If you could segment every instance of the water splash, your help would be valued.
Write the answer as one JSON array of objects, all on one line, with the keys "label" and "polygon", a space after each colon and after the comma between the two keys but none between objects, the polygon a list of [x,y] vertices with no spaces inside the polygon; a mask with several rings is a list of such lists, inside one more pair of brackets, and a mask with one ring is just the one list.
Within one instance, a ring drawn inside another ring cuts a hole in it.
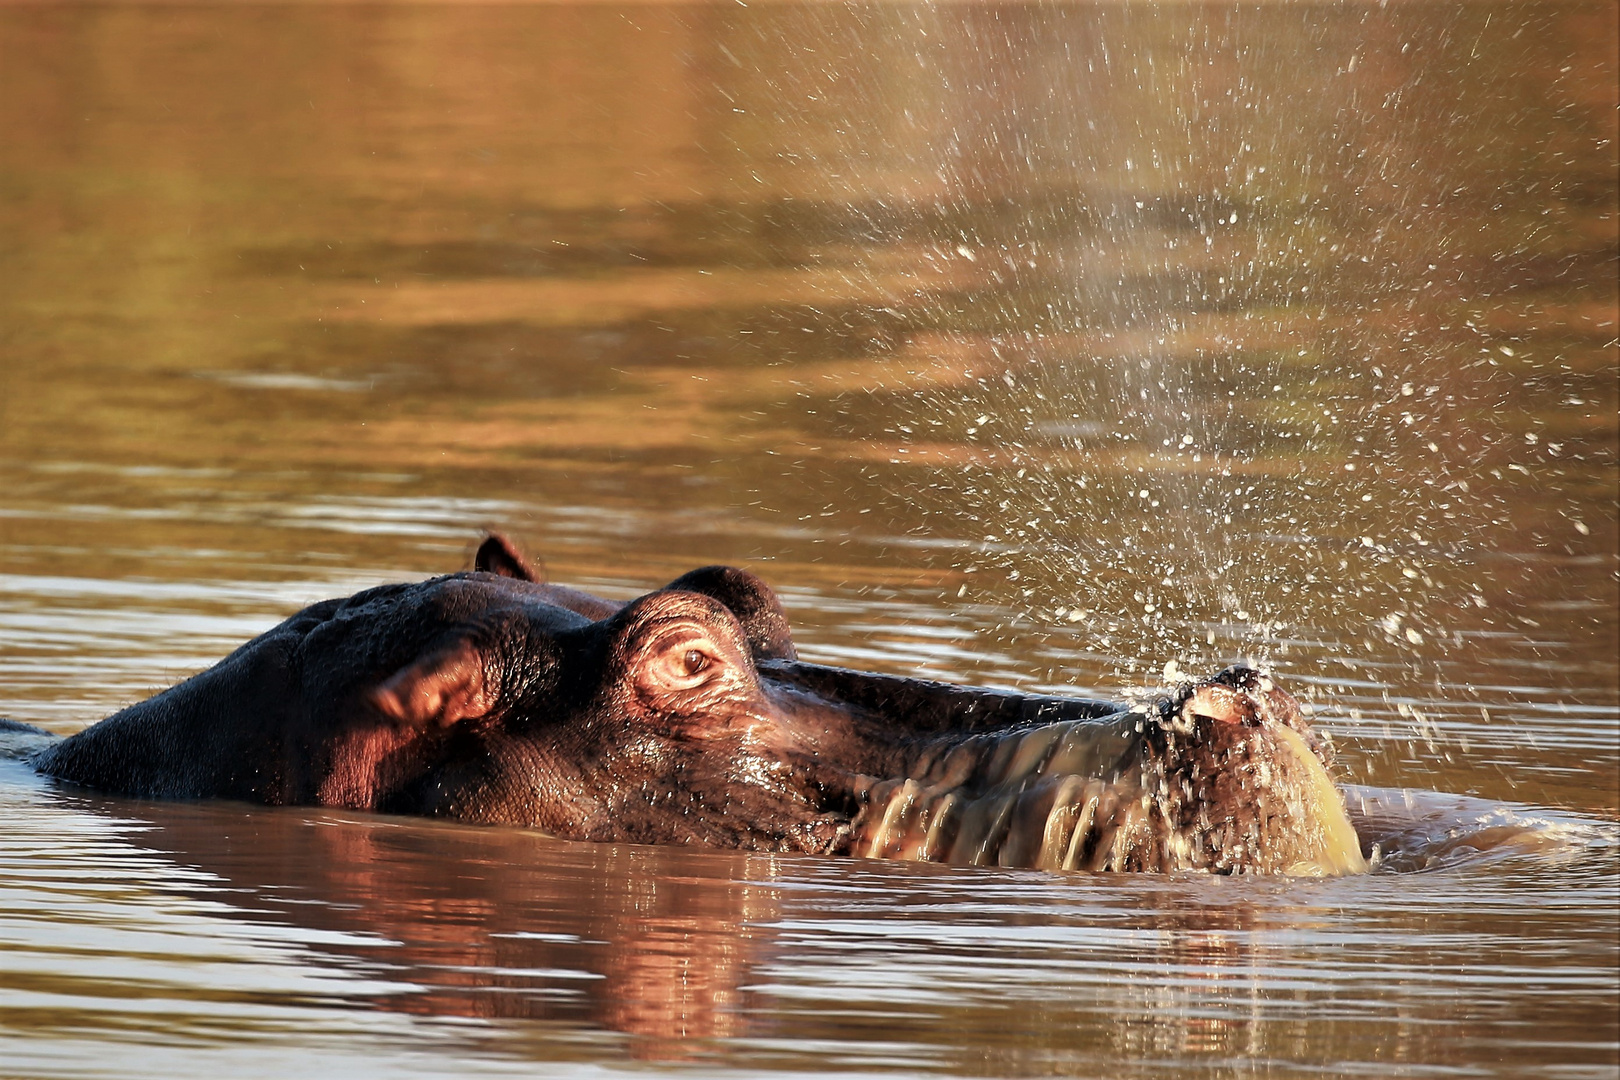
[{"label": "water splash", "polygon": [[[997,633],[1084,639],[1133,681],[1169,665],[1194,671],[1243,654],[1285,664],[1301,650],[1329,656],[1355,677],[1395,667],[1409,683],[1439,680],[1446,656],[1524,626],[1516,606],[1536,574],[1495,557],[1503,543],[1588,553],[1594,508],[1561,467],[1574,454],[1605,453],[1547,398],[1589,409],[1586,385],[1604,364],[1596,339],[1552,357],[1510,295],[1532,276],[1549,302],[1580,303],[1605,293],[1601,274],[1546,279],[1548,260],[1595,268],[1603,261],[1572,198],[1550,199],[1547,229],[1502,206],[1501,190],[1542,184],[1531,155],[1547,138],[1543,118],[1482,75],[1526,60],[1520,33],[1458,8],[1424,15],[1368,11],[1325,23],[1302,11],[1291,33],[1235,10],[1079,9],[952,13],[914,5],[795,25],[805,61],[771,86],[808,104],[788,114],[783,173],[848,214],[851,278],[890,299],[867,314],[894,327],[878,384],[839,402],[851,414],[878,412],[867,437],[915,479],[895,491],[890,468],[869,471],[895,519],[913,533],[970,537],[975,549],[953,560],[959,600],[987,602],[1007,613]],[[1530,523],[1508,513],[1533,484],[1548,515]],[[907,43],[873,68],[862,43],[874,35]],[[1321,628],[1347,623],[1364,632],[1336,638]]]}]

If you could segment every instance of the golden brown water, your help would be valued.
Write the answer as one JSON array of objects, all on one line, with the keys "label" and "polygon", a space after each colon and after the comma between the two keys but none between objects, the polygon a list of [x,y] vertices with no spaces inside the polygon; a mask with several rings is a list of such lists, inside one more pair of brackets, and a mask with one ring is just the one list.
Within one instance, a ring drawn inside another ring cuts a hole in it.
[{"label": "golden brown water", "polygon": [[1383,872],[1322,882],[1070,875],[567,844],[517,831],[232,806],[154,806],[59,789],[0,762],[0,1074],[25,1076],[713,1072],[1160,1075],[1614,1076],[1620,1061],[1620,596],[1617,592],[1617,35],[1612,4],[745,7],[732,4],[0,5],[0,714],[68,732],[209,663],[307,601],[463,565],[483,527],[515,532],[559,579],[624,597],[709,561],[747,563],[780,588],[806,658],[893,672],[1100,695],[1257,655],[1309,701],[1357,783],[1463,793],[1482,802],[1353,795],[1406,840]]}]

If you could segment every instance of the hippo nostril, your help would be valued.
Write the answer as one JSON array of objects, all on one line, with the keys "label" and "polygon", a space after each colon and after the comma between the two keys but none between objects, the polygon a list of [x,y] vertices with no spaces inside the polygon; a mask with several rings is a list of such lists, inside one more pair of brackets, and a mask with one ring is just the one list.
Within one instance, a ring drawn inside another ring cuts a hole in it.
[{"label": "hippo nostril", "polygon": [[1180,707],[1183,715],[1196,719],[1246,726],[1259,726],[1261,716],[1255,702],[1246,689],[1217,681],[1213,681],[1193,690]]},{"label": "hippo nostril", "polygon": [[1266,678],[1262,672],[1246,665],[1237,664],[1227,667],[1212,678],[1211,683],[1243,690],[1259,690]]}]

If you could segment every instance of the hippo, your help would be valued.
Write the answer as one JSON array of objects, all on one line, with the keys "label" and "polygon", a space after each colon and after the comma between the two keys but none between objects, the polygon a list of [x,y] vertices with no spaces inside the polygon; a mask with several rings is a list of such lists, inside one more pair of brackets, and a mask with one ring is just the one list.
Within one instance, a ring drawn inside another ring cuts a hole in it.
[{"label": "hippo", "polygon": [[1266,673],[1235,666],[1145,705],[993,690],[849,670],[799,660],[782,604],[762,579],[741,568],[706,566],[627,603],[546,582],[510,540],[494,534],[479,547],[472,571],[379,587],[309,606],[194,677],[64,739],[9,721],[1,740],[45,775],[106,792],[160,800],[232,799],[271,805],[314,805],[526,827],[574,840],[873,857],[1054,870],[1339,874],[1365,870],[1362,847],[1329,771],[1328,747],[1303,718],[1297,702]]}]

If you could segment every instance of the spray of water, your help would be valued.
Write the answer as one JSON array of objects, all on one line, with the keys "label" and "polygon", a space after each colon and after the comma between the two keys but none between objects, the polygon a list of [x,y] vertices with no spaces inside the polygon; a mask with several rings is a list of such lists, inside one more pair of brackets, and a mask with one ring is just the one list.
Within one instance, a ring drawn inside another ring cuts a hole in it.
[{"label": "spray of water", "polygon": [[[1244,654],[1285,663],[1292,649],[1336,661],[1341,685],[1374,681],[1371,668],[1405,666],[1408,680],[1440,678],[1443,658],[1517,624],[1511,598],[1526,582],[1492,554],[1508,535],[1544,546],[1578,544],[1592,530],[1559,465],[1579,444],[1544,433],[1546,396],[1523,393],[1552,363],[1502,312],[1507,294],[1549,246],[1536,239],[1579,230],[1579,208],[1555,202],[1534,228],[1497,207],[1504,185],[1535,186],[1523,151],[1541,136],[1522,104],[1482,89],[1479,70],[1522,62],[1520,34],[1492,31],[1483,14],[1352,12],[1338,18],[1202,8],[939,9],[906,5],[794,25],[803,63],[771,83],[782,98],[806,103],[790,124],[793,168],[819,170],[822,199],[848,213],[851,279],[886,299],[866,314],[898,328],[878,381],[847,409],[884,395],[869,437],[917,479],[893,492],[892,469],[874,468],[895,516],[913,531],[970,539],[954,556],[960,601],[998,604],[1021,634],[1074,635],[1131,679],[1205,668]],[[911,63],[866,64],[871,40],[910,42]],[[1512,520],[1529,484],[1544,494],[1545,521]],[[1395,702],[1416,733],[1433,736],[1421,712]],[[1563,403],[1592,406],[1563,380]],[[1567,283],[1571,296],[1593,288],[1590,276]]]}]

